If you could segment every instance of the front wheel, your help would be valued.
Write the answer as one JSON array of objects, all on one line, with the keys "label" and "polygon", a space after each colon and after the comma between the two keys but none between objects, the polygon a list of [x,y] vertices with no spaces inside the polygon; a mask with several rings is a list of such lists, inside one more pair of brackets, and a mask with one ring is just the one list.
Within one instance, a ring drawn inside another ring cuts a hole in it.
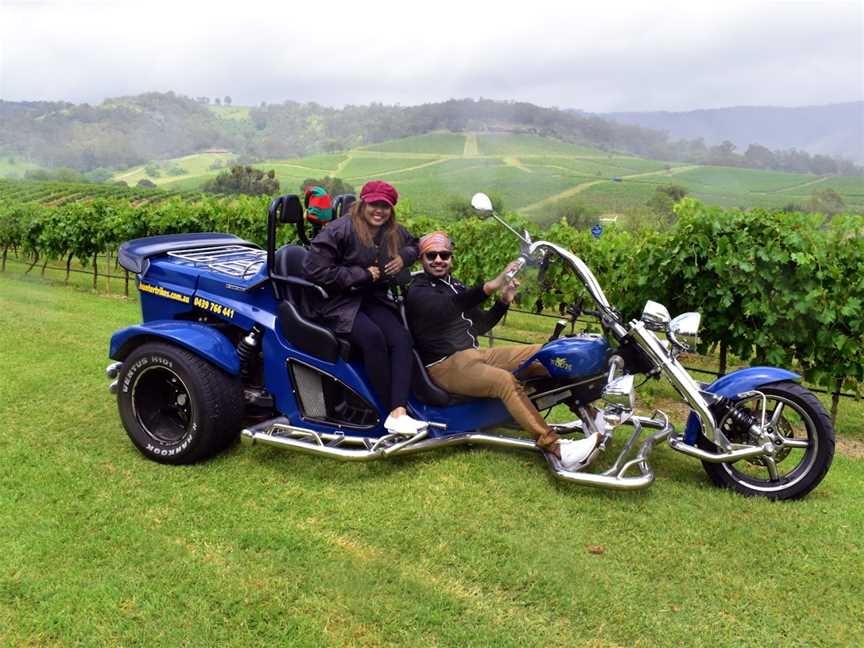
[{"label": "front wheel", "polygon": [[[704,469],[715,484],[751,496],[762,496],[775,500],[797,499],[803,497],[819,484],[827,473],[834,455],[835,437],[831,420],[821,403],[810,391],[793,382],[779,382],[757,389],[766,396],[766,421],[771,431],[779,436],[782,444],[772,457],[764,456],[727,463],[715,463],[703,462]],[[717,424],[735,448],[759,445],[750,430],[745,429],[728,414],[718,417]],[[738,401],[735,406],[757,420],[762,418],[762,399],[757,396]],[[702,449],[717,452],[716,446],[701,434],[697,443]]]},{"label": "front wheel", "polygon": [[118,409],[127,434],[135,446],[148,458],[161,463],[186,464],[208,458],[225,448],[239,433],[243,410],[242,388],[239,381],[191,352],[170,344],[158,342],[145,344],[134,350],[124,362],[118,378]]}]

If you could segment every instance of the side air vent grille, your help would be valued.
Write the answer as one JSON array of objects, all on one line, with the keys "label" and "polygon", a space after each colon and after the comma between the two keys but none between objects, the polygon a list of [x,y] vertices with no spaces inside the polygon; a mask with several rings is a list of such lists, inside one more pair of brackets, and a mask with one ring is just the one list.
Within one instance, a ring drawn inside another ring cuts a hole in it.
[{"label": "side air vent grille", "polygon": [[326,411],[322,379],[322,375],[313,369],[303,365],[295,364],[293,370],[301,409],[304,416],[322,419],[326,417]]},{"label": "side air vent grille", "polygon": [[381,420],[376,407],[334,377],[311,366],[295,360],[289,360],[289,368],[301,414],[304,419],[348,428],[369,429],[376,427]]}]

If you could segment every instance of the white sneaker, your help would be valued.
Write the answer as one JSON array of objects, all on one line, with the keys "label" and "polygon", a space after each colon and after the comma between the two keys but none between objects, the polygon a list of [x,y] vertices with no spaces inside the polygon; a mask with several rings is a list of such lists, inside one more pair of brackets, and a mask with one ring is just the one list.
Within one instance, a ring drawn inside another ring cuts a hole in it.
[{"label": "white sneaker", "polygon": [[565,469],[570,470],[580,467],[591,454],[597,446],[601,437],[600,433],[596,433],[591,436],[580,440],[561,439],[559,443],[561,458],[561,464]]},{"label": "white sneaker", "polygon": [[427,422],[418,421],[407,415],[396,417],[389,415],[383,424],[389,433],[412,436],[421,430],[427,427]]}]

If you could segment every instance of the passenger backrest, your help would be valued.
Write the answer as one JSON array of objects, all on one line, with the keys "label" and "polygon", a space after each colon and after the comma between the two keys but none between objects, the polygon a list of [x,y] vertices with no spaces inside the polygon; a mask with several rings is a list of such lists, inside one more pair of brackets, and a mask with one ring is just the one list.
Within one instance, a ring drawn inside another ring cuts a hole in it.
[{"label": "passenger backrest", "polygon": [[[295,245],[286,245],[279,248],[275,254],[275,266],[274,271],[276,275],[289,276],[303,278],[303,264],[307,251],[303,247]],[[287,299],[295,303],[300,311],[304,313],[303,302],[303,293],[304,289],[300,286],[293,285],[283,282],[277,282],[277,286],[281,299]]]},{"label": "passenger backrest", "polygon": [[307,251],[302,247],[294,245],[285,245],[275,252],[273,282],[282,301],[278,308],[278,322],[283,336],[295,346],[306,353],[333,363],[339,355],[347,360],[350,354],[350,346],[347,341],[338,339],[331,331],[312,320],[306,302],[307,290],[317,289],[313,284],[305,282],[306,286],[279,280],[279,276],[303,280],[303,264]]}]

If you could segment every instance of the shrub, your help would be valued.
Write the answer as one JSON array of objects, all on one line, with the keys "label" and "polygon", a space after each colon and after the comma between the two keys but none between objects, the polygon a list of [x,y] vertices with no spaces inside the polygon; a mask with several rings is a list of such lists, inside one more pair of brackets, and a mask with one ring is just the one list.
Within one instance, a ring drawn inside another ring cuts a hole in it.
[{"label": "shrub", "polygon": [[266,173],[258,169],[248,166],[234,166],[228,171],[221,173],[214,179],[205,183],[203,190],[209,193],[259,195],[276,195],[279,191],[279,182],[275,176],[275,171],[271,169]]}]

